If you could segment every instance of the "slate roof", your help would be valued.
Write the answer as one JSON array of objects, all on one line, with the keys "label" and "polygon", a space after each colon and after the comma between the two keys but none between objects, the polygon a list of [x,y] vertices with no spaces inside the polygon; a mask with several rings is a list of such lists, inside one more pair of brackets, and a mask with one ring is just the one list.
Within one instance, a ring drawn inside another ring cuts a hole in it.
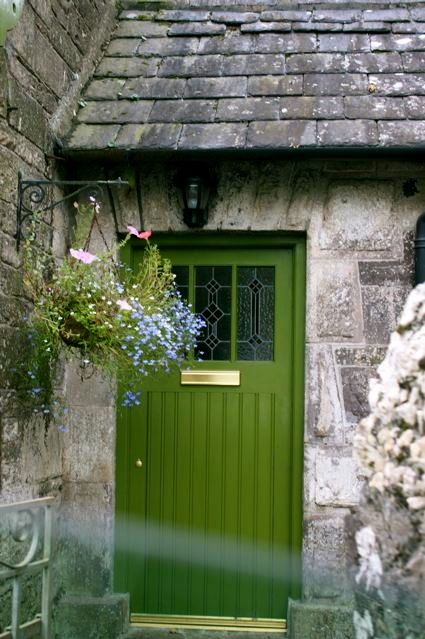
[{"label": "slate roof", "polygon": [[266,150],[358,148],[400,149],[425,146],[425,4],[404,4],[400,7],[352,3],[350,8],[304,4],[291,9],[271,0],[251,6],[226,3],[227,9],[210,7],[215,3],[206,1],[175,4],[173,9],[145,10],[146,3],[127,0],[105,54],[86,89],[72,129],[64,144],[66,152],[102,150],[141,151]]}]

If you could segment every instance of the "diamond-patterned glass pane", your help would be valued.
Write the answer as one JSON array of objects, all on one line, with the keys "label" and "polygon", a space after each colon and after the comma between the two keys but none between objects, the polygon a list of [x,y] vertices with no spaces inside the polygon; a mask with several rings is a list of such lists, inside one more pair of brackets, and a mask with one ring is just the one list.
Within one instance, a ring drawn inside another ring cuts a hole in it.
[{"label": "diamond-patterned glass pane", "polygon": [[275,278],[275,267],[238,267],[238,326],[237,359],[248,361],[272,361],[274,356],[275,288],[274,284]]},{"label": "diamond-patterned glass pane", "polygon": [[207,324],[198,343],[197,354],[203,360],[214,360],[221,361],[230,359],[231,351],[231,289],[232,267],[202,266],[195,268],[195,312],[202,315]]}]

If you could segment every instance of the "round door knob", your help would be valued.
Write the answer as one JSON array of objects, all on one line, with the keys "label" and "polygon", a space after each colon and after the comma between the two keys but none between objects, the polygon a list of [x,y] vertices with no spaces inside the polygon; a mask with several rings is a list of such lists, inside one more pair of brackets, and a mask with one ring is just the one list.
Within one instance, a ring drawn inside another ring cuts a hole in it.
[{"label": "round door knob", "polygon": [[140,458],[138,459],[137,459],[135,464],[137,468],[142,468],[143,464],[143,462]]}]

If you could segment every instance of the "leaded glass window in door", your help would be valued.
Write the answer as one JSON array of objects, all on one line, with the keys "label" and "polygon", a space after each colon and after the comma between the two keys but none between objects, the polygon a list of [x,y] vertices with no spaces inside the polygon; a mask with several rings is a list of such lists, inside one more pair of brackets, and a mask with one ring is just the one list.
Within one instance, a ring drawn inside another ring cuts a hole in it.
[{"label": "leaded glass window in door", "polygon": [[270,266],[241,266],[235,265],[221,266],[175,266],[173,270],[176,276],[176,285],[183,297],[192,303],[195,312],[202,316],[207,324],[199,339],[196,356],[204,361],[272,361],[274,357],[275,307],[275,268]]}]

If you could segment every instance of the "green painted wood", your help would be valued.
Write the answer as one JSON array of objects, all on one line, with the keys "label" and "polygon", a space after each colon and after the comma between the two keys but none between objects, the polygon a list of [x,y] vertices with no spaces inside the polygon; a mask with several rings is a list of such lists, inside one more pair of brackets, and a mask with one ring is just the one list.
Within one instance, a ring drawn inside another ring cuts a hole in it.
[{"label": "green painted wood", "polygon": [[[190,295],[192,303],[195,286],[194,268],[199,265],[232,265],[235,284],[237,266],[274,266],[276,275],[275,361],[236,361],[236,296],[232,300],[232,355],[230,361],[198,362],[193,367],[211,370],[241,370],[242,387],[181,387],[178,374],[145,381],[142,407],[119,413],[117,444],[117,504],[115,589],[130,591],[132,613],[275,618],[285,618],[288,597],[299,596],[302,511],[302,458],[305,253],[302,238],[263,234],[237,236],[189,236],[160,238],[163,251],[175,264],[190,265]],[[133,266],[141,256],[135,243],[125,257]],[[135,460],[140,457],[145,462],[142,470],[135,467]]]}]

